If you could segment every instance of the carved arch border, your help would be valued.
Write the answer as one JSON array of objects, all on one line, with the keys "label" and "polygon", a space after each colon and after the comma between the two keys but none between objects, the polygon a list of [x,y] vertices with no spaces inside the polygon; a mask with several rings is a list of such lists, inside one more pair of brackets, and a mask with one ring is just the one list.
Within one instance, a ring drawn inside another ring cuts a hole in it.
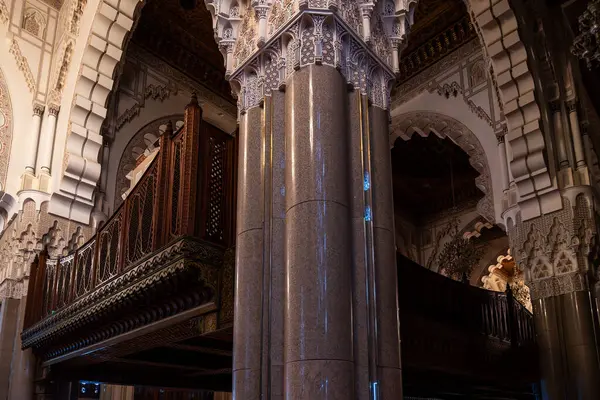
[{"label": "carved arch border", "polygon": [[126,175],[135,165],[137,152],[136,148],[142,149],[142,152],[148,149],[153,150],[146,143],[147,135],[152,135],[157,139],[163,134],[167,123],[171,121],[175,130],[183,125],[184,115],[182,114],[159,117],[150,122],[136,132],[131,138],[121,153],[118,166],[116,171],[115,182],[114,207],[115,211],[122,202],[121,194],[130,187]]},{"label": "carved arch border", "polygon": [[476,186],[484,193],[484,197],[477,203],[477,212],[493,225],[495,221],[493,190],[489,164],[483,147],[474,133],[462,123],[453,118],[439,113],[427,111],[413,111],[393,117],[390,129],[390,147],[394,146],[398,138],[408,141],[416,133],[423,137],[427,137],[432,132],[440,138],[449,138],[468,154],[470,163],[479,174],[475,181]]},{"label": "carved arch border", "polygon": [[2,193],[5,189],[12,146],[13,126],[13,118],[12,105],[9,90],[2,70],[0,68],[0,193]]}]

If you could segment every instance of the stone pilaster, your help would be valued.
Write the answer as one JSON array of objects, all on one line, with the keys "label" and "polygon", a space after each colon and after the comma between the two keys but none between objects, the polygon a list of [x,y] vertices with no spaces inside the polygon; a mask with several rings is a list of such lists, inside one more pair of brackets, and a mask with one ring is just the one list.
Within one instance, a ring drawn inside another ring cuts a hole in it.
[{"label": "stone pilaster", "polygon": [[292,2],[287,14],[285,5],[256,2],[229,25],[217,26],[221,48],[226,56],[228,76],[237,95],[240,127],[236,302],[234,334],[233,396],[237,399],[344,399],[401,398],[402,389],[397,304],[397,287],[389,141],[389,102],[390,90],[398,60],[398,45],[404,33],[406,12],[398,12],[379,3],[361,7],[356,3],[324,1],[301,1],[297,10]]},{"label": "stone pilaster", "polygon": [[563,210],[522,222],[519,214],[507,220],[511,248],[520,267],[524,269],[531,294],[540,355],[541,379],[544,399],[598,398],[600,394],[600,373],[598,359],[595,320],[593,313],[589,281],[591,274],[588,258],[593,236],[597,234],[594,202],[590,186],[579,186],[563,191]]}]

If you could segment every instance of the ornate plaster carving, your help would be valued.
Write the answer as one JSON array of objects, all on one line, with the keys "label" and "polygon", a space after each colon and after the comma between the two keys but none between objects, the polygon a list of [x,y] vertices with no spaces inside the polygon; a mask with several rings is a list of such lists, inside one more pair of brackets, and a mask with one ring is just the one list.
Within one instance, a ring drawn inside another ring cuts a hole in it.
[{"label": "ornate plaster carving", "polygon": [[[303,33],[297,32],[291,39],[294,51],[298,51],[304,46],[303,41],[312,41],[318,54],[317,61],[327,52],[321,46],[328,41],[321,31],[322,21],[313,18],[305,19],[308,14],[321,15],[323,20],[328,19],[327,25],[336,25],[335,20],[340,27],[331,29],[337,31],[344,30],[354,38],[358,36],[363,44],[368,44],[369,54],[394,71],[398,71],[399,67],[398,45],[405,37],[407,28],[412,22],[412,15],[408,10],[417,1],[391,0],[369,3],[362,3],[354,1],[322,0],[302,0],[298,2],[286,0],[266,0],[240,4],[233,0],[205,0],[205,4],[212,15],[216,39],[225,58],[228,77],[244,65],[252,62],[258,48],[278,40],[284,31],[289,31],[290,26],[298,23]],[[304,10],[311,9],[310,13]]]},{"label": "ornate plaster carving", "polygon": [[44,38],[47,22],[47,21],[39,10],[33,7],[28,7],[25,11],[21,25],[23,29],[35,36],[39,38]]},{"label": "ornate plaster carving", "polygon": [[491,223],[495,224],[495,219],[492,184],[489,166],[482,146],[473,132],[460,122],[450,117],[435,112],[417,111],[394,116],[390,130],[390,146],[393,147],[396,139],[410,140],[413,134],[417,133],[422,136],[427,136],[432,132],[441,138],[449,137],[462,149],[469,155],[470,164],[481,174],[475,180],[476,185],[484,194],[484,198],[477,203],[477,212]]},{"label": "ornate plaster carving", "polygon": [[0,0],[0,22],[5,23],[3,24],[8,24],[9,20],[9,14],[8,9],[4,0]]},{"label": "ornate plaster carving", "polygon": [[238,111],[242,113],[250,108],[258,106],[262,102],[263,96],[268,96],[271,92],[285,86],[285,82],[297,69],[310,64],[327,65],[339,69],[349,83],[362,93],[368,95],[373,105],[387,110],[389,103],[391,86],[394,76],[389,66],[373,55],[372,49],[361,40],[357,40],[352,32],[336,18],[336,14],[324,15],[318,13],[298,14],[286,30],[280,31],[280,36],[271,39],[270,44],[254,54],[246,63],[247,67],[234,72],[231,78],[234,88],[238,93]]},{"label": "ornate plaster carving", "polygon": [[36,87],[36,83],[27,60],[23,55],[18,44],[17,40],[13,37],[9,51],[14,56],[17,63],[18,69],[23,73],[28,87],[30,92],[34,92]]},{"label": "ornate plaster carving", "polygon": [[562,198],[564,205],[563,209],[528,221],[522,221],[520,213],[508,220],[508,231],[512,249],[518,264],[525,272],[526,279],[532,290],[532,298],[540,298],[568,293],[570,291],[585,290],[587,286],[584,275],[588,270],[588,256],[593,237],[597,232],[590,200],[591,194],[581,193],[576,196],[574,200],[566,197]]},{"label": "ornate plaster carving", "polygon": [[12,141],[13,117],[10,95],[8,89],[5,78],[1,70],[0,71],[0,191],[4,190],[6,183]]},{"label": "ornate plaster carving", "polygon": [[77,242],[92,236],[92,229],[87,226],[74,224],[69,220],[48,214],[48,203],[44,202],[38,207],[35,201],[28,198],[23,202],[21,209],[0,236],[0,260],[2,260],[0,271],[5,270],[8,277],[18,280],[28,276],[29,268],[35,257],[46,244],[51,255],[56,256],[64,254],[68,249],[69,242],[74,237]]},{"label": "ornate plaster carving", "polygon": [[[164,85],[157,85],[149,84],[145,89],[143,95],[144,100],[149,99],[157,100],[162,102],[167,99],[172,95],[177,95],[178,89],[175,87],[168,87]],[[126,110],[120,115],[117,117],[116,128],[118,130],[138,116],[144,104],[137,103]]]}]

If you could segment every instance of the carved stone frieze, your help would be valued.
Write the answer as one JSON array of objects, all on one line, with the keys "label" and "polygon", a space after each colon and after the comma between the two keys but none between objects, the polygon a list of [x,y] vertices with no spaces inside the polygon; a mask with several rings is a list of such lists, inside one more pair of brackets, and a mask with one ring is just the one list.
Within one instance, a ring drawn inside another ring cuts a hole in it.
[{"label": "carved stone frieze", "polygon": [[590,195],[586,193],[581,193],[574,197],[563,197],[563,209],[559,211],[542,216],[532,220],[523,222],[519,214],[514,218],[509,218],[507,222],[509,237],[514,256],[520,268],[525,271],[525,277],[532,290],[533,298],[538,298],[567,293],[565,290],[583,290],[587,288],[583,274],[588,273],[588,256],[593,237],[597,231],[590,202]]},{"label": "carved stone frieze", "polygon": [[16,299],[20,299],[27,295],[27,284],[28,280],[16,280],[8,278],[0,282],[0,300],[8,298]]},{"label": "carved stone frieze", "polygon": [[551,277],[529,282],[528,285],[531,292],[532,300],[541,299],[570,293],[578,291],[583,291],[588,290],[588,286],[585,275],[578,272],[574,272],[563,275]]},{"label": "carved stone frieze", "polygon": [[390,129],[390,144],[392,148],[397,139],[409,140],[415,132],[425,136],[432,132],[442,138],[449,137],[468,154],[470,163],[479,174],[475,181],[476,186],[484,193],[484,198],[477,203],[477,211],[491,223],[495,223],[495,218],[492,183],[490,170],[483,147],[473,132],[457,120],[439,113],[423,111],[419,111],[399,115],[394,117]]}]

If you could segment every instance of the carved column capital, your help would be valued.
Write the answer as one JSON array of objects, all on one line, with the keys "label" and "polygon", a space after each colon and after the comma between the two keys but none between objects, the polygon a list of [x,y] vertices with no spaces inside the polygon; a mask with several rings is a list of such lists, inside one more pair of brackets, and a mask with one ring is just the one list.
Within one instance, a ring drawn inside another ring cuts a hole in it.
[{"label": "carved column capital", "polygon": [[41,117],[43,114],[45,110],[45,106],[42,104],[37,102],[33,104],[33,115],[36,116]]},{"label": "carved column capital", "polygon": [[60,110],[60,106],[56,104],[52,103],[48,104],[48,109],[49,115],[56,117],[57,117]]}]

